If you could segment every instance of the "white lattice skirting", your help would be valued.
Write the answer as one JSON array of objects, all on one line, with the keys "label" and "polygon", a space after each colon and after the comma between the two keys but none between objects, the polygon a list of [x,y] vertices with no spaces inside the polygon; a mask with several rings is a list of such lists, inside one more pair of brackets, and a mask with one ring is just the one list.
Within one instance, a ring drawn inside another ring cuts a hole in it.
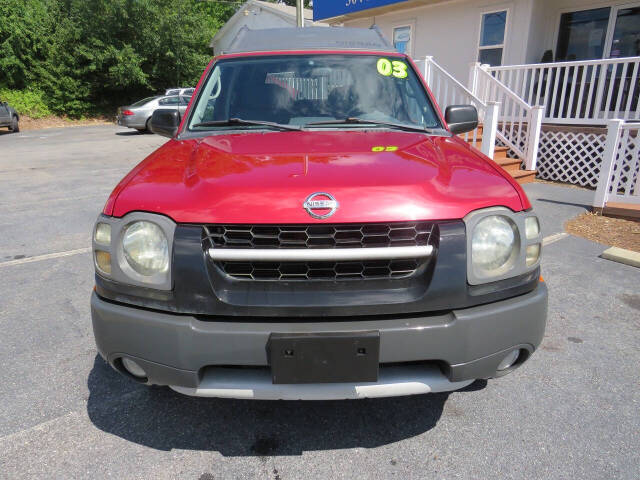
[{"label": "white lattice skirting", "polygon": [[614,166],[609,186],[609,194],[613,195],[632,196],[640,196],[640,136],[637,130],[627,130],[622,133],[618,144],[614,162]]},{"label": "white lattice skirting", "polygon": [[537,163],[538,177],[544,179],[570,183],[593,188],[597,186],[606,138],[606,130],[602,128],[602,133],[576,131],[575,127],[570,130],[561,130],[557,129],[547,130],[543,128],[541,133]]}]

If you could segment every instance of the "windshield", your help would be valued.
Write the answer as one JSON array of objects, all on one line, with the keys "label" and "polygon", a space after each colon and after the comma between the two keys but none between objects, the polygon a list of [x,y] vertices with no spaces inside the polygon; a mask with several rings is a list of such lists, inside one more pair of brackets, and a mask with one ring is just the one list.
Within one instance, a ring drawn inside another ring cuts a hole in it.
[{"label": "windshield", "polygon": [[157,97],[149,97],[134,103],[130,105],[133,107],[135,107],[144,105],[149,102],[155,99]]},{"label": "windshield", "polygon": [[271,57],[249,57],[219,61],[212,70],[202,88],[189,120],[189,129],[195,131],[245,128],[249,129],[264,128],[259,125],[224,124],[231,119],[261,121],[287,125],[307,125],[320,122],[315,128],[363,128],[367,123],[337,123],[349,118],[428,128],[439,128],[441,125],[421,83],[412,68],[402,57],[365,55],[284,55]]}]

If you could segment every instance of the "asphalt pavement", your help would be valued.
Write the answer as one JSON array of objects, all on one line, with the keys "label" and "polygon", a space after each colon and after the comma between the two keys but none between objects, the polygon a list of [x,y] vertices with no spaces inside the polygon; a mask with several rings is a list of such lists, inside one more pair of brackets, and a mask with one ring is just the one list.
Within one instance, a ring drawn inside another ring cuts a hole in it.
[{"label": "asphalt pavement", "polygon": [[90,252],[90,230],[112,187],[131,168],[165,140],[109,125],[33,131],[0,136],[0,479],[173,478],[200,480],[239,478],[291,479],[306,478],[452,478],[637,479],[640,460],[640,269],[598,258],[607,247],[562,233],[563,222],[588,208],[593,192],[538,183],[524,186],[541,218],[544,235],[553,240],[544,248],[542,268],[550,293],[547,333],[541,347],[523,367],[502,379],[476,382],[462,391],[398,398],[354,401],[276,402],[189,398],[165,388],[141,386],[117,374],[97,355],[91,328],[89,299],[94,280]]}]

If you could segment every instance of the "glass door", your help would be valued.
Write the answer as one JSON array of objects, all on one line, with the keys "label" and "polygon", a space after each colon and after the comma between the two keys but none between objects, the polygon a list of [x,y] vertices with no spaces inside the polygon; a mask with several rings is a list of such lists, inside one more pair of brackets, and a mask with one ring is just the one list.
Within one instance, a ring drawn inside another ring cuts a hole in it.
[{"label": "glass door", "polygon": [[[640,56],[640,2],[617,6],[612,8],[606,54],[607,58],[619,58]],[[609,113],[609,118],[624,118],[626,110],[635,111],[638,107],[638,92],[640,92],[640,75],[632,68],[623,68],[619,66],[615,69],[609,67],[608,71],[609,81],[613,82],[613,91],[621,94],[618,101],[614,103],[613,98],[609,105],[604,105],[603,109]]]},{"label": "glass door", "polygon": [[614,7],[612,13],[612,21],[611,36],[608,47],[607,57],[614,58],[640,56],[640,3]]}]

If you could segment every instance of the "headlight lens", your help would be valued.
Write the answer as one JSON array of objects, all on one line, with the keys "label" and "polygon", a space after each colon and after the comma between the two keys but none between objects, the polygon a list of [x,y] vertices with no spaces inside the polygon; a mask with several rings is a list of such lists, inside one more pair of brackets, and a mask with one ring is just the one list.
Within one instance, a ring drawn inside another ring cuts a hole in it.
[{"label": "headlight lens", "polygon": [[473,267],[477,275],[484,277],[498,275],[503,272],[514,255],[518,236],[516,226],[511,220],[504,216],[500,215],[492,215],[483,219],[477,223],[473,231],[472,242],[472,261]]},{"label": "headlight lens", "polygon": [[526,265],[531,266],[535,264],[538,260],[540,256],[540,243],[536,244],[530,245],[526,247]]},{"label": "headlight lens", "polygon": [[109,275],[112,273],[111,264],[111,257],[110,253],[99,250],[94,251],[94,258],[95,264],[98,270],[102,273]]},{"label": "headlight lens", "polygon": [[111,241],[111,225],[104,223],[97,223],[95,231],[95,242],[104,245],[110,245]]},{"label": "headlight lens", "polygon": [[122,245],[125,258],[133,270],[144,276],[151,276],[155,274],[166,272],[169,266],[169,252],[167,239],[160,227],[154,223],[146,221],[137,221],[128,226],[122,238]]},{"label": "headlight lens", "polygon": [[525,231],[527,239],[533,239],[537,238],[540,234],[540,227],[539,223],[538,218],[534,216],[530,216],[525,219]]}]

